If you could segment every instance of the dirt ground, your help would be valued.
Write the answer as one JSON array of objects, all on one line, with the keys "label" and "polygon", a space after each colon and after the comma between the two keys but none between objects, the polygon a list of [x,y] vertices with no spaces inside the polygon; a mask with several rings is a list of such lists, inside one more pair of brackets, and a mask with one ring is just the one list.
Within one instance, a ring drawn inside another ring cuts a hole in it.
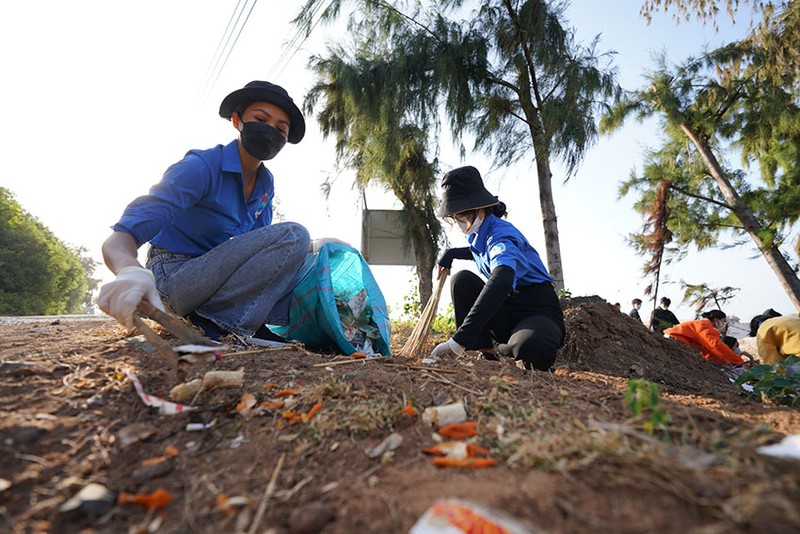
[{"label": "dirt ground", "polygon": [[[424,366],[399,357],[359,360],[331,354],[316,354],[296,348],[277,350],[231,347],[217,363],[182,364],[175,374],[146,342],[107,319],[90,321],[48,320],[0,326],[0,530],[15,532],[340,532],[407,532],[437,499],[451,498],[507,516],[531,532],[797,532],[800,527],[800,462],[763,456],[754,449],[800,431],[800,410],[762,403],[734,385],[695,352],[673,340],[657,337],[598,297],[569,300],[565,307],[568,336],[553,373],[524,371],[509,361],[491,362],[470,354]],[[419,417],[427,407],[463,401],[469,421],[477,422],[477,436],[468,439],[496,464],[485,468],[437,467],[425,450],[437,444],[435,433]],[[244,370],[243,386],[202,391],[193,401],[201,409],[166,416],[143,403],[126,372],[135,373],[148,394],[168,399],[171,387],[214,370]],[[648,415],[633,417],[623,397],[630,378],[646,378],[661,387],[661,405],[672,419],[665,428],[648,434]],[[121,494],[150,494],[164,489],[172,500],[162,509],[118,502]],[[75,505],[70,499],[93,482],[108,492]],[[399,350],[409,335],[409,327],[393,332],[392,349]],[[410,402],[418,415],[403,412]]]}]

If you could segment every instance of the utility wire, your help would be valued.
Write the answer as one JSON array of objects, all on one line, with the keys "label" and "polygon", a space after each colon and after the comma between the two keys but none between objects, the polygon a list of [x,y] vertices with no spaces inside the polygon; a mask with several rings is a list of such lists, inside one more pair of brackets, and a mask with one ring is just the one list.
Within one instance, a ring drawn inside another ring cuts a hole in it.
[{"label": "utility wire", "polygon": [[[308,32],[304,36],[302,28],[297,28],[293,36],[287,45],[283,46],[281,54],[269,72],[269,78],[278,77],[288,65],[297,53],[321,20],[319,17],[313,24]],[[319,10],[322,9],[323,2],[320,2],[315,5],[311,14],[312,21]],[[331,0],[328,5],[334,1]]]},{"label": "utility wire", "polygon": [[[238,31],[223,60],[216,73],[207,88],[204,97],[207,98],[213,90],[232,52],[235,47],[242,32],[248,21],[250,16],[258,1],[259,0],[253,0],[253,3],[251,4],[243,23],[239,27]],[[236,23],[237,25],[247,5],[247,0],[245,0],[245,4],[236,19]],[[229,41],[233,32],[231,32],[226,43],[226,47]]]},{"label": "utility wire", "polygon": [[216,49],[211,59],[203,76],[203,83],[201,90],[205,89],[211,76],[211,73],[215,70],[225,46],[223,44],[226,40],[226,38],[232,30],[232,26],[237,13],[243,0],[238,0],[238,1],[228,21],[226,28],[219,41]]}]

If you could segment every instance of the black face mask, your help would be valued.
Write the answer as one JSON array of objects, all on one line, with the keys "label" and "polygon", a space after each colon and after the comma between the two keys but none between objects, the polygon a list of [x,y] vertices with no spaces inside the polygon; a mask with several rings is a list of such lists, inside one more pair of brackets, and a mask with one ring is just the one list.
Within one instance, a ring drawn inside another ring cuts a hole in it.
[{"label": "black face mask", "polygon": [[246,151],[252,156],[262,161],[269,160],[275,157],[285,144],[286,140],[282,134],[274,127],[266,123],[255,121],[250,122],[245,122],[242,124],[241,137],[242,143]]}]

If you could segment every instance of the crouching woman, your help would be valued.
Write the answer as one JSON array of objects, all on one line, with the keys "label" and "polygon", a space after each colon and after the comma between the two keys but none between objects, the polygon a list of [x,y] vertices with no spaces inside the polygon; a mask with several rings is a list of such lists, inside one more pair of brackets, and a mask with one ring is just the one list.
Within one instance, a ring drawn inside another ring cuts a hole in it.
[{"label": "crouching woman", "polygon": [[712,310],[702,314],[701,319],[683,322],[664,330],[664,334],[698,350],[704,358],[717,365],[740,365],[744,363],[743,358],[721,340],[721,334],[727,324],[727,315],[720,310]]},{"label": "crouching woman", "polygon": [[451,280],[451,292],[457,330],[452,338],[434,348],[431,356],[435,358],[451,352],[461,355],[468,349],[481,351],[486,359],[496,359],[494,345],[497,354],[521,360],[527,369],[548,370],[554,363],[557,350],[563,345],[565,334],[563,314],[549,274],[537,252],[514,226],[503,218],[506,214],[506,206],[485,189],[479,171],[472,166],[453,169],[443,179],[443,196],[440,215],[450,222],[455,222],[465,235],[469,247],[447,249],[439,261],[438,279],[449,274],[454,259],[473,260],[486,281],[471,271],[458,271]]}]

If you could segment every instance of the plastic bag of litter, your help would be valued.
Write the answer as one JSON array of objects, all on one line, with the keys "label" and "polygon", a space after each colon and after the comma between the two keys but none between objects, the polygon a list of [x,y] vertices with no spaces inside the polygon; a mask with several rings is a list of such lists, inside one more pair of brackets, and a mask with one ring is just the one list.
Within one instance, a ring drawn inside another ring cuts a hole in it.
[{"label": "plastic bag of litter", "polygon": [[357,352],[390,356],[389,342],[390,328],[388,312],[383,295],[365,260],[355,248],[339,243],[327,243],[315,254],[309,254],[300,274],[301,278],[292,292],[288,326],[270,326],[271,330],[288,339],[300,341],[309,348],[316,350],[337,350],[347,355]]}]

